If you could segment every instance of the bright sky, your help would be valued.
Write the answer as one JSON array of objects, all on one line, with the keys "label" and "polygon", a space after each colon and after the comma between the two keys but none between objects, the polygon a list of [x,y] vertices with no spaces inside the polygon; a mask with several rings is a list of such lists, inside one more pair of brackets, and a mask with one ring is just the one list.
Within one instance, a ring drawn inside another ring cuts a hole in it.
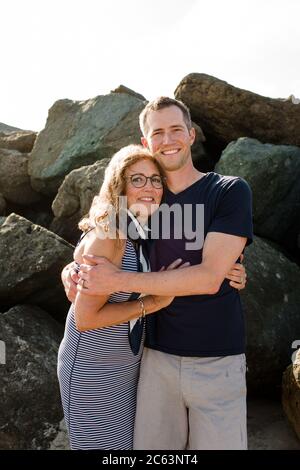
[{"label": "bright sky", "polygon": [[291,93],[300,98],[300,0],[39,0],[5,0],[1,3],[0,16],[1,72],[0,77],[0,122],[25,129],[40,130],[44,127],[49,109],[56,100],[65,98],[81,100],[108,93],[121,83],[151,99],[162,94],[172,96],[176,87],[184,76],[191,72],[206,73],[226,81],[233,85],[270,97],[288,97]]}]

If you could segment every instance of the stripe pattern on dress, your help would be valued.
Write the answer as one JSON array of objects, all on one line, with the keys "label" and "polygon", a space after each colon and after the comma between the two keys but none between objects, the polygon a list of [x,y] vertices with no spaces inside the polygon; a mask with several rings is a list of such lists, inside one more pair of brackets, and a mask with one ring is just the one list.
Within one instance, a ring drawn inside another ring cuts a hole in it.
[{"label": "stripe pattern on dress", "polygon": [[[129,322],[113,326],[80,332],[76,328],[74,317],[74,308],[72,304],[66,320],[65,334],[59,349],[58,358],[58,376],[65,419],[72,449],[86,449],[127,450],[132,449],[135,411],[136,405],[136,393],[140,362],[143,346],[143,341],[138,355],[134,355],[131,350],[128,339]],[[122,261],[122,271],[137,272],[137,256],[132,242],[127,239],[124,255]],[[127,301],[132,293],[117,292],[108,297],[110,303]]]}]

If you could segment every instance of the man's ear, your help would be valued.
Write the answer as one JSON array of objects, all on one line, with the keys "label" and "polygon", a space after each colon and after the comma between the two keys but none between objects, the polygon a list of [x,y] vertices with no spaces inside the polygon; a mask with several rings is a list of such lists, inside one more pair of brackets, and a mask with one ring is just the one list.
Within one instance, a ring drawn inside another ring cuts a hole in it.
[{"label": "man's ear", "polygon": [[194,142],[196,137],[196,133],[195,128],[192,127],[189,132],[191,145],[193,145]]},{"label": "man's ear", "polygon": [[142,138],[141,136],[141,141],[142,145],[146,148],[149,148],[149,146],[146,138],[143,136]]}]

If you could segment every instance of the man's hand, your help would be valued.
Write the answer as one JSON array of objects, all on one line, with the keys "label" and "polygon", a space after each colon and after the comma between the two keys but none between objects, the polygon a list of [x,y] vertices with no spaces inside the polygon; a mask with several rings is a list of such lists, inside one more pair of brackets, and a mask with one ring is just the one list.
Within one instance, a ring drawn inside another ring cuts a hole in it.
[{"label": "man's hand", "polygon": [[[104,257],[100,257],[91,255],[82,255],[88,264],[81,264],[79,273],[79,282],[77,286],[77,291],[90,295],[109,295],[118,290],[118,277],[121,272],[121,270]],[[169,265],[166,269],[168,271],[179,268],[184,268],[189,266],[190,262],[182,263],[182,259],[177,259]],[[170,304],[174,297],[158,296],[156,300],[162,301],[164,305],[161,306],[166,306]],[[160,271],[165,270],[164,266]]]},{"label": "man's hand", "polygon": [[245,288],[247,280],[247,274],[245,268],[243,264],[241,264],[243,261],[244,257],[243,253],[242,255],[241,253],[240,258],[241,263],[235,263],[235,264],[226,276],[226,278],[230,280],[230,286],[237,289],[237,290],[241,290]]},{"label": "man's hand", "polygon": [[81,264],[79,274],[79,282],[77,285],[77,291],[82,292],[88,295],[98,296],[109,295],[114,292],[118,291],[117,284],[118,275],[122,272],[120,269],[106,258],[92,255],[83,255],[83,259],[89,264]]},{"label": "man's hand", "polygon": [[79,282],[79,278],[77,273],[74,268],[75,267],[75,263],[73,262],[69,264],[63,269],[63,270],[61,274],[62,283],[63,283],[66,295],[69,301],[72,303],[74,302],[76,297],[77,291],[77,283]]}]

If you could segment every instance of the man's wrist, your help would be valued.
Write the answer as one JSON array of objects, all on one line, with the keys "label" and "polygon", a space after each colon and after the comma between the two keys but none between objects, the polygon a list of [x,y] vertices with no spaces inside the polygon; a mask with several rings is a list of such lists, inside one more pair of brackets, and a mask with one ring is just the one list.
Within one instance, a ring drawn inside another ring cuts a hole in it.
[{"label": "man's wrist", "polygon": [[131,292],[135,292],[134,288],[130,287],[132,279],[132,276],[136,273],[130,273],[125,271],[119,270],[116,274],[115,290],[113,291]]}]

